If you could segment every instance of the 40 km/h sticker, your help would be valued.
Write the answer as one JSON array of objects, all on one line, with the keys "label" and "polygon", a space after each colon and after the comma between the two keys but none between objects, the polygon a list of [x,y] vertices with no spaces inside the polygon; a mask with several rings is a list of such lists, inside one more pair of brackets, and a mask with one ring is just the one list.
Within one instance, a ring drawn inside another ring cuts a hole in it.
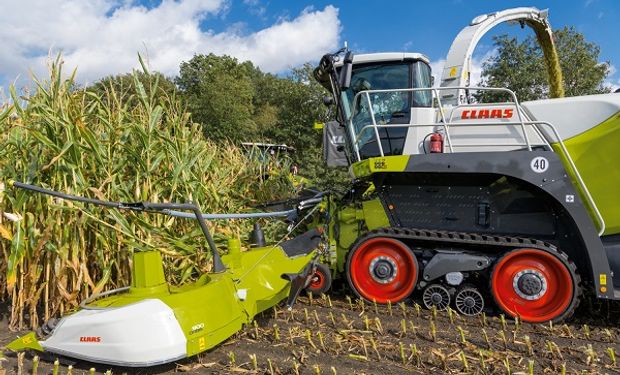
[{"label": "40 km/h sticker", "polygon": [[537,173],[543,173],[548,169],[549,165],[549,164],[548,160],[544,157],[540,156],[533,158],[530,164],[531,170]]}]

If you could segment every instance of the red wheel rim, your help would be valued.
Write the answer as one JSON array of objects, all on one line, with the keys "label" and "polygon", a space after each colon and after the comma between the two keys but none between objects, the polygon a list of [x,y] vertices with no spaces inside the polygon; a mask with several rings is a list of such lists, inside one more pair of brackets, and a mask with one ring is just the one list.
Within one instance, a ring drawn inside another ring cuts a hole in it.
[{"label": "red wheel rim", "polygon": [[370,301],[374,301],[378,303],[397,302],[409,296],[415,287],[417,276],[417,262],[413,253],[400,241],[388,238],[373,238],[362,243],[354,252],[350,260],[349,271],[350,279],[354,287],[361,296]]},{"label": "red wheel rim", "polygon": [[555,319],[565,311],[572,301],[574,289],[573,279],[569,271],[562,261],[552,254],[541,250],[531,249],[524,249],[510,253],[502,258],[496,265],[492,277],[492,293],[498,305],[505,311],[514,316],[519,316],[523,321],[534,322],[542,322]]},{"label": "red wheel rim", "polygon": [[315,271],[312,277],[310,282],[309,289],[314,290],[320,290],[325,284],[325,276],[321,271],[317,270],[318,271]]}]

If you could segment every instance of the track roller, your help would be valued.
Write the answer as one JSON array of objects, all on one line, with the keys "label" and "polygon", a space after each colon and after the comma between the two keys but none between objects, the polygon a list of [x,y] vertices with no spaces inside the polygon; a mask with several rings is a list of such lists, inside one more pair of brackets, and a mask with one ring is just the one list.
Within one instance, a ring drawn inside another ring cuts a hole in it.
[{"label": "track roller", "polygon": [[476,288],[470,286],[466,286],[459,289],[455,295],[455,301],[454,301],[456,310],[461,314],[467,316],[474,316],[479,314],[483,311],[484,307],[484,299],[482,295]]},{"label": "track roller", "polygon": [[423,296],[423,302],[426,307],[430,309],[434,306],[439,310],[444,310],[449,306],[450,302],[450,294],[448,290],[443,286],[439,284],[431,284],[424,289]]}]

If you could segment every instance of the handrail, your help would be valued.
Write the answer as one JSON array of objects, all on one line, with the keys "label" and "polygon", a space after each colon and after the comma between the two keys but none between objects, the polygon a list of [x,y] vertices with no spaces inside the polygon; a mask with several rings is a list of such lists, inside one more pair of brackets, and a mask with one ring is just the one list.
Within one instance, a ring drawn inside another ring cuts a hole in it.
[{"label": "handrail", "polygon": [[[353,137],[358,138],[353,125],[353,118],[355,114],[362,95],[364,96],[367,102],[373,125],[377,125],[375,115],[372,106],[372,102],[370,98],[370,94],[379,93],[402,92],[432,92],[432,100],[437,100],[437,105],[441,118],[440,123],[433,124],[433,126],[441,126],[445,132],[447,145],[451,152],[453,152],[453,146],[449,131],[450,122],[446,120],[445,112],[441,100],[440,91],[464,89],[476,91],[490,91],[503,92],[508,94],[512,97],[512,102],[508,102],[519,108],[519,103],[515,93],[511,90],[506,88],[488,87],[433,87],[429,88],[416,88],[394,89],[363,90],[355,94],[352,103],[353,111],[348,121],[350,131]],[[523,125],[523,117],[521,111],[516,111],[524,134],[524,138],[528,144],[528,150],[531,151],[531,145],[529,145],[529,138]],[[354,141],[353,148],[358,161],[361,160],[358,143]],[[384,156],[383,148],[380,141],[380,136],[377,129],[375,135],[377,139],[381,155]]]},{"label": "handrail", "polygon": [[[505,102],[503,103],[492,103],[470,104],[459,104],[451,108],[450,115],[448,123],[452,124],[453,120],[453,116],[456,110],[460,108],[488,106],[490,107],[495,106],[514,106],[518,116],[519,122],[512,125],[521,125],[521,128],[526,144],[524,145],[528,147],[528,151],[532,151],[531,145],[529,139],[525,126],[519,104],[512,102]],[[510,125],[512,124],[503,123],[506,125]],[[460,123],[459,122],[459,126],[464,124]],[[459,147],[463,147],[462,145]]]},{"label": "handrail", "polygon": [[[497,126],[524,125],[536,125],[542,123],[539,121],[524,121],[522,122],[477,122],[459,123],[455,126],[471,127],[481,126]],[[360,135],[370,128],[413,128],[418,127],[439,126],[443,125],[439,123],[417,123],[415,124],[379,124],[375,125],[371,124],[366,125],[361,129],[359,133]],[[523,144],[501,144],[501,146],[506,146],[519,145],[528,146],[528,143]],[[362,139],[358,136],[356,138],[357,143]],[[470,145],[456,145],[459,147],[466,147]],[[546,146],[549,144],[545,143],[541,144]],[[486,146],[494,146],[490,144]],[[529,145],[531,145],[530,141]]]}]

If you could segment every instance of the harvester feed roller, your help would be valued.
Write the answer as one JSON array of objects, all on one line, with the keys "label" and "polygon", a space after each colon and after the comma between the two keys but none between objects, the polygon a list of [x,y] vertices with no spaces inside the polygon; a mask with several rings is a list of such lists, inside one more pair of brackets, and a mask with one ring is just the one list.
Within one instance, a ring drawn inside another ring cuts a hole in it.
[{"label": "harvester feed roller", "polygon": [[176,210],[190,211],[199,224],[212,252],[214,263],[213,272],[203,275],[193,284],[176,287],[166,283],[161,256],[158,251],[134,252],[132,266],[131,286],[93,296],[83,303],[78,311],[46,326],[49,334],[40,341],[33,331],[10,343],[6,348],[14,351],[29,350],[44,351],[67,357],[118,366],[143,367],[167,363],[204,352],[229,338],[253,320],[254,316],[288,298],[287,305],[291,306],[302,289],[308,286],[316,269],[317,248],[322,238],[321,231],[314,229],[276,246],[257,247],[241,253],[238,239],[229,240],[228,253],[220,257],[198,206],[194,204],[156,203],[145,202],[133,203],[110,202],[75,196],[49,190],[36,186],[14,182],[14,187],[84,203],[125,210],[161,213]]}]

